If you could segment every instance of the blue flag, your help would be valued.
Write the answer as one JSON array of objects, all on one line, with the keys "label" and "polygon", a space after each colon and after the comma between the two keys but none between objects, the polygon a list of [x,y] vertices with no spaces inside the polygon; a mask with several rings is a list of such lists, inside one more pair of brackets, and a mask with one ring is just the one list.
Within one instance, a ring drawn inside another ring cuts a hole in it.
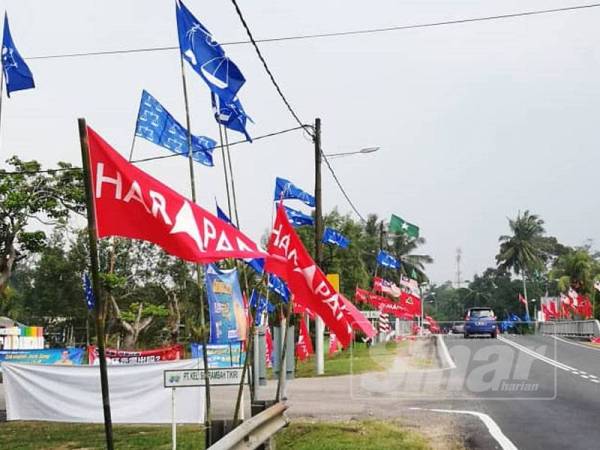
[{"label": "blue flag", "polygon": [[221,47],[213,38],[211,34],[193,15],[181,1],[177,1],[176,8],[176,13],[180,50],[183,57],[202,78],[213,92],[219,96],[226,103],[232,102],[245,82],[245,78],[237,66],[226,56],[224,51]]},{"label": "blue flag", "polygon": [[399,261],[398,261],[390,254],[383,250],[380,250],[377,256],[377,264],[385,267],[395,269],[399,269],[401,265]]},{"label": "blue flag", "polygon": [[[144,90],[142,95],[136,126],[135,135],[143,138],[173,152],[188,157],[188,131],[178,122],[174,118],[153,96]],[[213,140],[207,137],[192,135],[192,145],[193,159],[203,165],[213,167],[212,153],[217,143]]]},{"label": "blue flag", "polygon": [[[264,272],[264,266],[265,262],[263,258],[250,259],[248,258],[243,261],[260,275]],[[222,220],[234,226],[235,226],[231,221],[227,214],[220,208],[218,204],[216,206],[217,213],[217,217]]]},{"label": "blue flag", "polygon": [[284,206],[289,222],[295,227],[299,227],[303,226],[314,225],[314,220],[312,217],[305,214],[300,211]]},{"label": "blue flag", "polygon": [[289,181],[283,178],[277,177],[276,180],[274,196],[274,200],[277,201],[285,199],[297,199],[303,201],[307,206],[315,207],[315,198],[311,195],[299,188]]},{"label": "blue flag", "polygon": [[286,303],[290,300],[290,292],[285,282],[275,275],[269,273],[268,280],[268,286],[269,290],[278,294],[282,299]]},{"label": "blue flag", "polygon": [[348,248],[350,240],[344,236],[339,232],[331,228],[327,227],[324,232],[322,242],[328,244],[336,245],[344,249]]},{"label": "blue flag", "polygon": [[92,287],[90,279],[87,273],[84,273],[83,279],[84,293],[85,297],[86,305],[89,311],[93,310],[95,306],[95,298]]},{"label": "blue flag", "polygon": [[5,13],[3,37],[1,55],[2,67],[4,74],[8,98],[13,91],[24,90],[34,88],[35,86],[32,74],[29,68],[19,53],[14,44],[10,31],[7,14]]},{"label": "blue flag", "polygon": [[268,307],[269,303],[267,299],[261,295],[255,290],[253,290],[250,298],[249,305],[254,308],[255,308],[255,312],[254,316],[255,320],[255,325],[258,326],[260,325],[263,313],[267,310],[268,312]]},{"label": "blue flag", "polygon": [[217,122],[232,130],[237,131],[245,135],[246,138],[250,143],[252,140],[246,129],[246,124],[248,120],[253,123],[252,119],[246,114],[238,98],[236,97],[229,103],[222,101],[216,94],[211,93],[212,106]]}]

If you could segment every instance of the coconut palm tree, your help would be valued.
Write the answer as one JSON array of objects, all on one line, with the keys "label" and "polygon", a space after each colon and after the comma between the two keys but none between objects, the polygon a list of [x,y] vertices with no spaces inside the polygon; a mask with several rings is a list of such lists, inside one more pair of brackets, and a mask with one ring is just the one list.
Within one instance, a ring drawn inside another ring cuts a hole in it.
[{"label": "coconut palm tree", "polygon": [[409,277],[414,278],[421,283],[429,280],[425,273],[425,265],[433,262],[433,258],[429,255],[423,254],[416,254],[414,253],[418,248],[426,243],[425,239],[421,237],[415,239],[402,235],[400,236],[395,236],[391,245],[391,251],[395,257],[401,261],[401,269],[402,273]]},{"label": "coconut palm tree", "polygon": [[527,291],[526,280],[528,275],[540,270],[544,267],[546,242],[544,236],[545,231],[544,226],[544,222],[537,214],[532,214],[527,210],[521,214],[520,211],[515,219],[508,219],[509,225],[512,235],[504,235],[499,237],[500,247],[499,252],[496,256],[496,261],[499,269],[503,270],[512,271],[516,274],[522,277],[524,296],[527,300]]}]

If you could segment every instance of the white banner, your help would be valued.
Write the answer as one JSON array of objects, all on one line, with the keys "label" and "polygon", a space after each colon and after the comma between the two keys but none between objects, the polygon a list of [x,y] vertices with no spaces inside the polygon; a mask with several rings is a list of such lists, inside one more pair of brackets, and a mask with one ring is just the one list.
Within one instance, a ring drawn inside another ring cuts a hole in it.
[{"label": "white banner", "polygon": [[[66,422],[103,423],[103,413],[99,367],[83,366],[52,366],[3,363],[3,371],[6,402],[7,420],[32,420]],[[108,367],[108,372],[112,418],[114,423],[146,423],[167,424],[171,423],[171,389],[165,389],[163,371],[168,370],[197,369],[202,367],[198,359],[138,365],[117,365]],[[204,387],[191,387],[176,390],[176,423],[202,423],[204,419]]]}]

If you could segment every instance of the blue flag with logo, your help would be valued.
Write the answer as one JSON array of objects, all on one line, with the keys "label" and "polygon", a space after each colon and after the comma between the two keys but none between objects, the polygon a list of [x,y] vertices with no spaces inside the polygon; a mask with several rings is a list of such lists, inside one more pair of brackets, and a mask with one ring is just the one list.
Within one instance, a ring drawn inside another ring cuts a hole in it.
[{"label": "blue flag with logo", "polygon": [[224,102],[215,94],[211,92],[211,96],[213,111],[217,122],[223,125],[227,128],[244,134],[246,138],[250,143],[252,140],[246,129],[247,120],[253,123],[251,118],[246,114],[238,98],[234,98],[231,102]]},{"label": "blue flag with logo", "polygon": [[344,249],[348,248],[350,240],[344,236],[338,231],[328,227],[326,227],[323,235],[322,242],[328,244],[336,245]]},{"label": "blue flag with logo", "polygon": [[377,256],[377,264],[385,267],[395,269],[399,269],[401,265],[399,261],[398,261],[390,254],[383,250],[380,250]]},{"label": "blue flag with logo", "polygon": [[178,0],[176,4],[176,13],[180,50],[183,57],[201,77],[212,91],[227,103],[232,102],[245,82],[245,78],[237,66],[228,58],[220,45],[213,39],[212,35],[193,15],[182,2]]},{"label": "blue flag with logo", "polygon": [[[260,275],[264,272],[264,266],[265,262],[263,258],[250,259],[248,258],[243,261]],[[218,204],[216,206],[217,213],[217,217],[222,220],[234,226],[235,226],[231,221],[227,214],[220,208]]]},{"label": "blue flag with logo", "polygon": [[29,68],[15,46],[10,31],[7,14],[5,13],[2,47],[1,52],[1,59],[8,98],[11,92],[35,88],[33,77]]},{"label": "blue flag with logo", "polygon": [[310,216],[305,214],[300,211],[284,206],[289,222],[295,227],[299,227],[303,226],[314,225],[314,219]]},{"label": "blue flag with logo", "polygon": [[89,311],[93,310],[95,306],[95,298],[92,287],[90,279],[86,272],[83,277],[84,293],[86,304]]},{"label": "blue flag with logo", "polygon": [[277,177],[276,180],[274,196],[274,200],[277,201],[285,199],[297,199],[303,202],[307,205],[313,207],[315,206],[315,198],[311,195],[299,188],[289,181],[283,178]]},{"label": "blue flag with logo", "polygon": [[[173,152],[188,157],[188,131],[150,94],[145,89],[142,94],[136,126],[135,135],[143,138]],[[206,166],[214,166],[213,162],[212,153],[217,143],[208,137],[192,135],[192,152],[194,160]]]},{"label": "blue flag with logo", "polygon": [[268,280],[268,288],[273,292],[277,293],[282,299],[286,304],[289,300],[290,296],[290,292],[285,282],[275,275],[269,273]]}]

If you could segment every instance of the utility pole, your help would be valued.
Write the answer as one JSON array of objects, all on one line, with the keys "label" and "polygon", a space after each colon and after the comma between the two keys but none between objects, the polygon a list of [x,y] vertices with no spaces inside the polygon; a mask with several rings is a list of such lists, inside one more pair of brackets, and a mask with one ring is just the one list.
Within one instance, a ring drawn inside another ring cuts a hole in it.
[{"label": "utility pole", "polygon": [[[322,263],[322,243],[321,243],[323,232],[322,203],[321,172],[321,162],[322,158],[321,151],[321,119],[316,117],[314,129],[315,167],[315,263],[320,267]],[[315,325],[316,345],[316,370],[318,376],[324,374],[324,324],[321,318],[317,316]]]}]

